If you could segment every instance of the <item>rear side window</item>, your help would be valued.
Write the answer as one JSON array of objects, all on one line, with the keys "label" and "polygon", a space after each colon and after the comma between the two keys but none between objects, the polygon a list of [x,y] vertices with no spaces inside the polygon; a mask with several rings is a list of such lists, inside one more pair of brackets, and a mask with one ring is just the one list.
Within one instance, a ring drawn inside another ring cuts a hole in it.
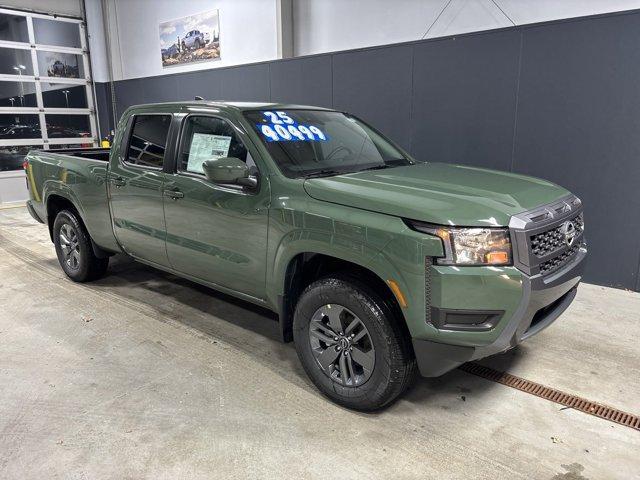
[{"label": "rear side window", "polygon": [[168,133],[171,120],[171,115],[137,115],[134,120],[127,153],[127,162],[131,164],[162,169],[165,152]]},{"label": "rear side window", "polygon": [[187,172],[203,174],[202,163],[207,160],[228,157],[235,157],[247,163],[250,167],[254,165],[245,146],[240,139],[231,124],[224,120],[216,117],[202,116],[191,116],[186,118],[178,163],[178,170]]}]

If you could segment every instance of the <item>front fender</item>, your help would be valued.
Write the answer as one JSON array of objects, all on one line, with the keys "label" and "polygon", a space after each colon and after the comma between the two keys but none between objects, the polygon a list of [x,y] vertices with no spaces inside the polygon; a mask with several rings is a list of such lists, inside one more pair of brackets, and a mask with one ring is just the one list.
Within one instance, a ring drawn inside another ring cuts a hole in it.
[{"label": "front fender", "polygon": [[[424,272],[424,254],[436,255],[441,253],[440,240],[411,231],[399,218],[322,202],[308,201],[296,208],[277,208],[278,201],[270,211],[269,251],[272,261],[268,266],[268,281],[267,296],[269,302],[276,306],[278,297],[285,294],[285,281],[288,267],[296,256],[303,253],[321,254],[356,264],[372,272],[384,282],[395,280],[406,295],[414,295],[415,289],[406,288],[410,282],[414,282],[418,271]],[[296,207],[288,203],[286,207]]]}]

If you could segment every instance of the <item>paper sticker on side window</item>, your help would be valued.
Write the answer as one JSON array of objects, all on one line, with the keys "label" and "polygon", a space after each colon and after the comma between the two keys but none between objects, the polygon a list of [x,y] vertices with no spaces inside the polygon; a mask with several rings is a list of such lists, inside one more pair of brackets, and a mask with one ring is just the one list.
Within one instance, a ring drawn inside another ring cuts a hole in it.
[{"label": "paper sticker on side window", "polygon": [[266,123],[257,124],[257,128],[268,142],[299,141],[327,141],[328,137],[321,129],[313,125],[306,125],[298,123],[283,111],[264,111],[262,113],[265,118]]},{"label": "paper sticker on side window", "polygon": [[204,173],[202,166],[203,162],[207,160],[227,157],[229,150],[232,137],[227,136],[199,133],[194,133],[189,150],[189,154],[187,167],[187,171],[195,173]]}]

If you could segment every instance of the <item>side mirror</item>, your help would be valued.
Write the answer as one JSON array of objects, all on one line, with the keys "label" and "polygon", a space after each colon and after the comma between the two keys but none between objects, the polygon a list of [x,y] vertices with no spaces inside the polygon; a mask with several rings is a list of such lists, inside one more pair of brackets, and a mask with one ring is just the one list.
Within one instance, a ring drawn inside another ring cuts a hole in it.
[{"label": "side mirror", "polygon": [[218,184],[234,184],[254,188],[257,186],[258,182],[256,178],[251,176],[249,168],[246,163],[235,157],[225,157],[221,158],[203,161],[202,167],[206,178],[212,182]]}]

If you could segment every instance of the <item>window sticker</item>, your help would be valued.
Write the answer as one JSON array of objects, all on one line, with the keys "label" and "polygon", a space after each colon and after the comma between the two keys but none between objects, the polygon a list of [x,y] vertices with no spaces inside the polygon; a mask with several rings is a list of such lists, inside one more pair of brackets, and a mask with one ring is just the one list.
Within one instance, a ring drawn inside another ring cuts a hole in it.
[{"label": "window sticker", "polygon": [[306,125],[297,123],[283,111],[263,111],[262,113],[268,123],[257,124],[257,128],[268,142],[297,141],[326,141],[330,138],[320,129],[313,125]]},{"label": "window sticker", "polygon": [[204,173],[202,166],[203,162],[207,160],[227,157],[229,150],[232,137],[226,136],[202,133],[194,133],[192,139],[190,147],[187,168],[187,172],[200,173]]}]

